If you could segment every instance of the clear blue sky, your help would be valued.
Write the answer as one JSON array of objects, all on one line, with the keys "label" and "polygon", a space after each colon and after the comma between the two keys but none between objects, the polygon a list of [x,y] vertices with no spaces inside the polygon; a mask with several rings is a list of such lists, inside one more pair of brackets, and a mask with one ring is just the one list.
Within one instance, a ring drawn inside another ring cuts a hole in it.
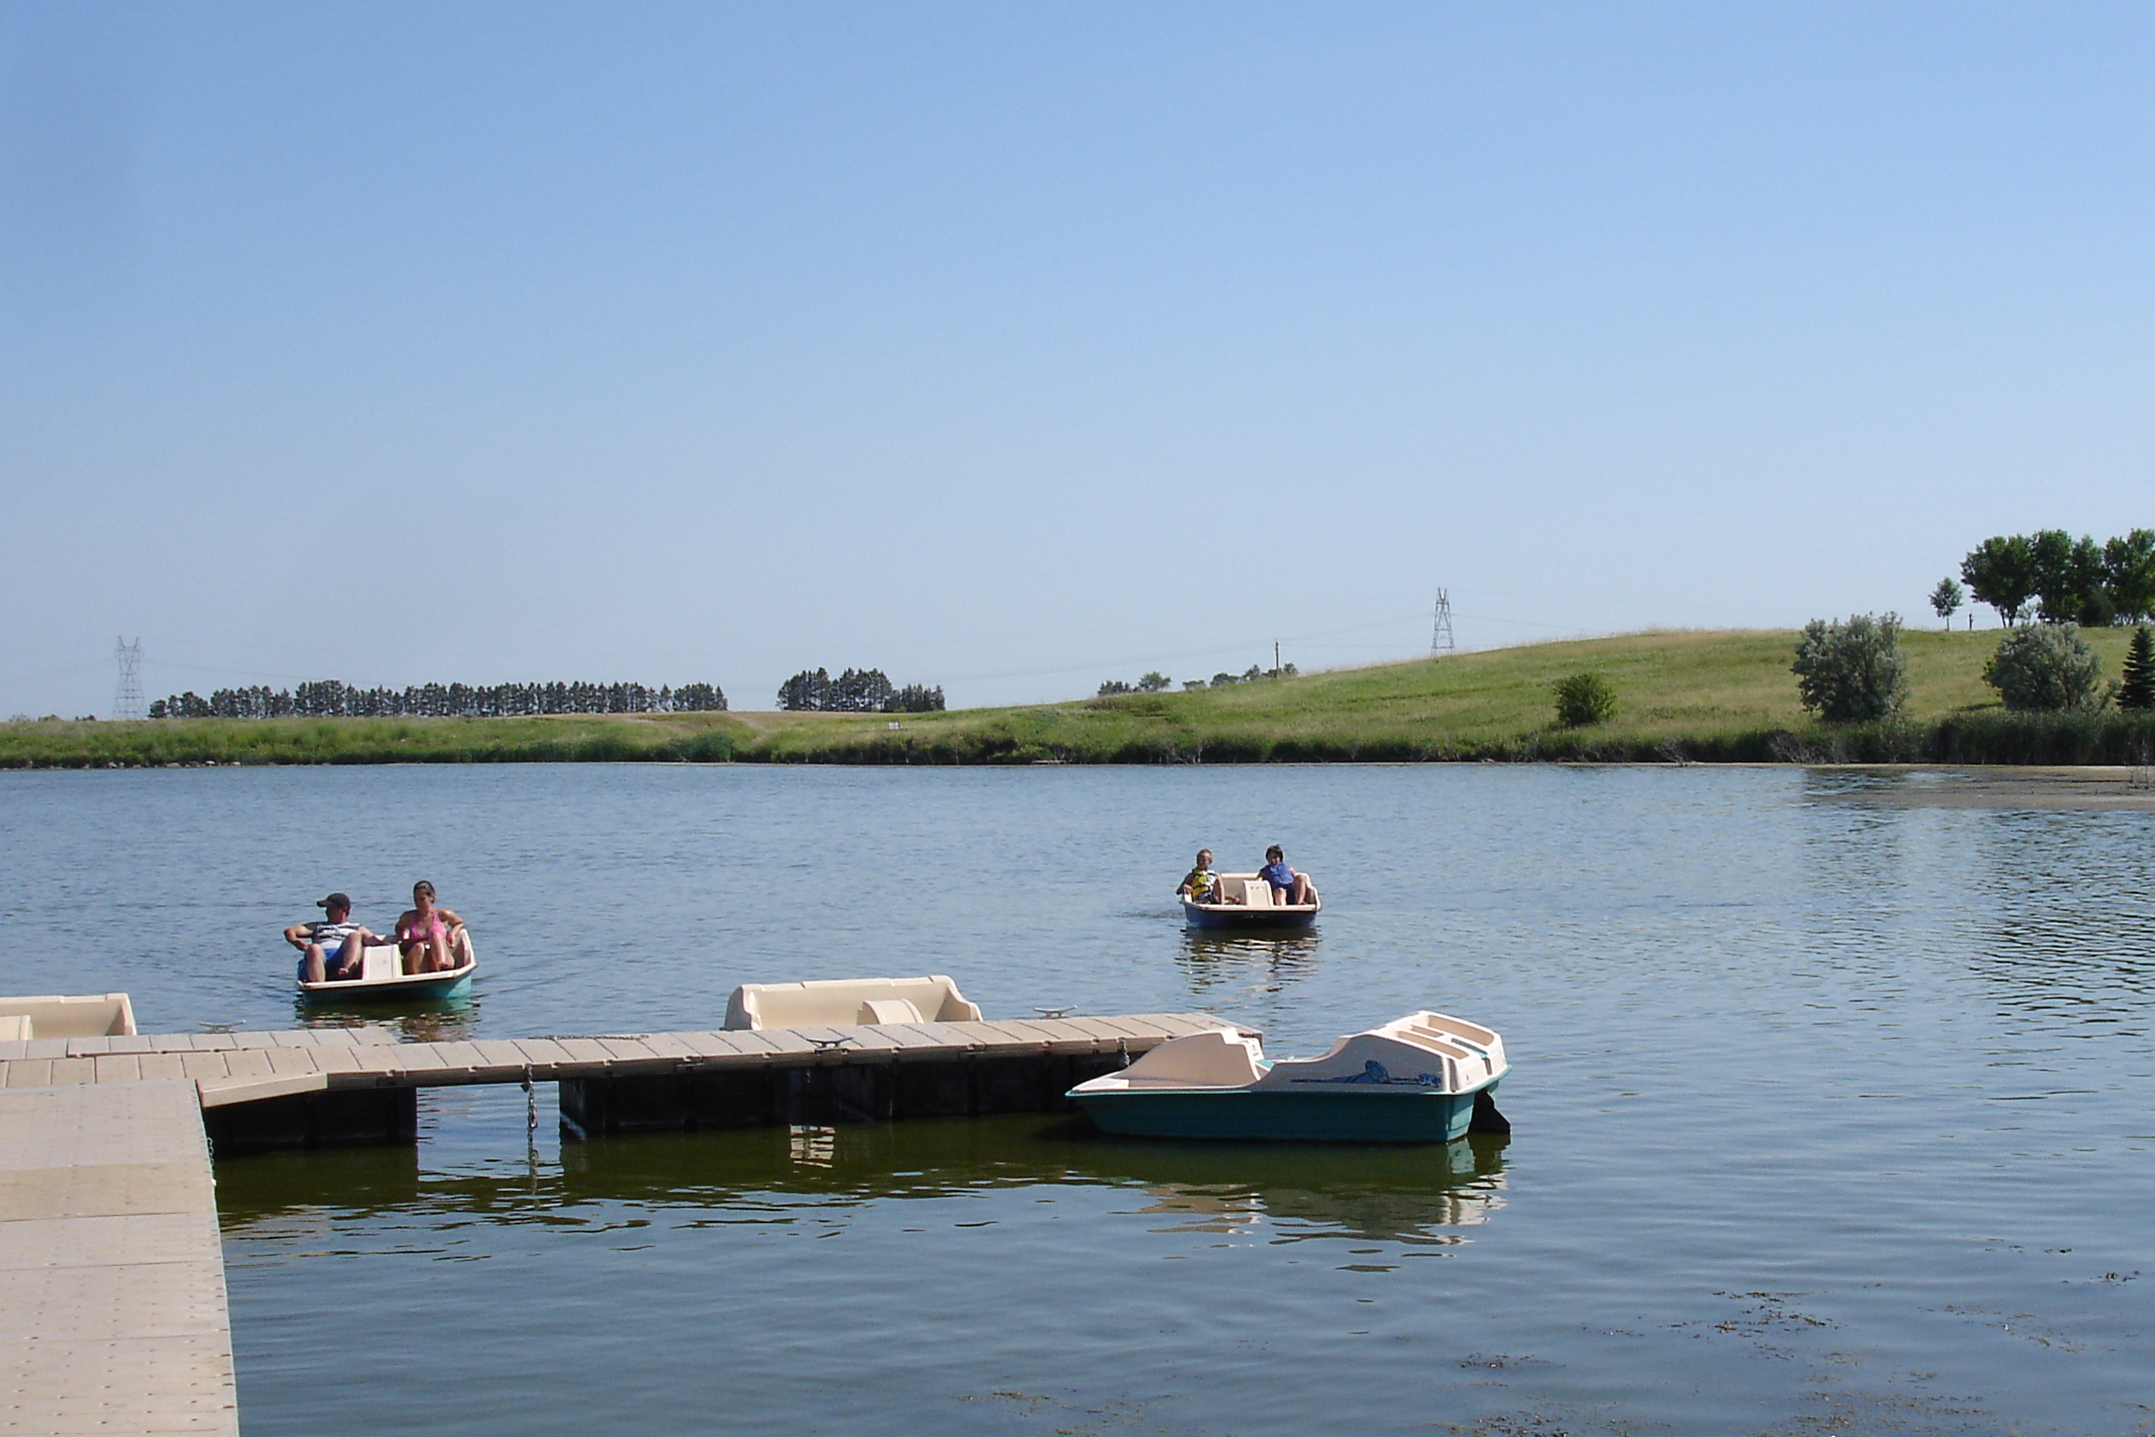
[{"label": "clear blue sky", "polygon": [[1928,618],[1923,595],[1985,534],[2057,526],[2102,537],[2155,523],[2155,10],[2143,5],[1045,5],[13,4],[0,21],[0,714],[110,711],[113,636],[143,637],[150,695],[243,682],[708,678],[754,709],[799,667],[875,666],[969,704],[1071,696],[1154,667],[1184,678],[1286,656],[1307,670],[1424,651],[1434,589],[1449,586],[1463,646],[1660,626],[1774,626],[1886,607]]}]

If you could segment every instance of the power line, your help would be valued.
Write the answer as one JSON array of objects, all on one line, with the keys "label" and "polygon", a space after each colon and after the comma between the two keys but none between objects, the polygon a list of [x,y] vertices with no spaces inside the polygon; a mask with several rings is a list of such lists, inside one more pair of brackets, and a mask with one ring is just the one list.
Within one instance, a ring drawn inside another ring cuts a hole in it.
[{"label": "power line", "polygon": [[117,720],[138,720],[146,717],[146,705],[141,680],[142,643],[139,635],[131,645],[121,638],[115,641],[115,658],[118,668],[118,675],[113,717]]},{"label": "power line", "polygon": [[1432,657],[1454,651],[1456,647],[1453,631],[1450,604],[1447,588],[1438,588],[1435,601],[1430,652]]}]

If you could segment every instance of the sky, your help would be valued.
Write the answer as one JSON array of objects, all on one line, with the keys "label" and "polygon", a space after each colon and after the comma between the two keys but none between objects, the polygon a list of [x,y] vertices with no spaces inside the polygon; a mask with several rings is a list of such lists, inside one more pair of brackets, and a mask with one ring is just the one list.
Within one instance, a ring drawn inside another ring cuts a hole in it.
[{"label": "sky", "polygon": [[1154,669],[1184,680],[1284,659],[1307,671],[1425,655],[1440,587],[1463,649],[1662,627],[1776,627],[1888,608],[1930,623],[1926,594],[1984,536],[2056,527],[2101,538],[2155,523],[2155,9],[2142,5],[837,4],[9,3],[0,30],[0,714],[110,714],[116,637],[141,638],[147,694],[335,677],[361,685],[570,679],[721,684],[736,709],[766,708],[797,669],[875,667],[967,706],[1075,697]]}]

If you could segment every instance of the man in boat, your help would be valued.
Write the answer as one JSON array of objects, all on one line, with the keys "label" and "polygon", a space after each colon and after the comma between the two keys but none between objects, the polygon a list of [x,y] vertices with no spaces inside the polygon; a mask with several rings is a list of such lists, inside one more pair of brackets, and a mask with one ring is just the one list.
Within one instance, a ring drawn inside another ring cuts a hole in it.
[{"label": "man in boat", "polygon": [[1314,903],[1311,886],[1307,876],[1290,868],[1285,862],[1283,848],[1275,843],[1266,850],[1266,863],[1258,875],[1272,888],[1274,903],[1302,906]]},{"label": "man in boat", "polygon": [[351,899],[339,890],[316,902],[325,912],[322,920],[293,925],[284,930],[284,939],[302,952],[301,979],[310,983],[356,979],[360,976],[363,947],[369,942],[387,942],[350,919]]},{"label": "man in boat", "polygon": [[1198,904],[1216,904],[1226,901],[1219,877],[1213,869],[1214,856],[1209,849],[1200,849],[1196,856],[1196,866],[1185,876],[1177,890],[1178,895]]}]

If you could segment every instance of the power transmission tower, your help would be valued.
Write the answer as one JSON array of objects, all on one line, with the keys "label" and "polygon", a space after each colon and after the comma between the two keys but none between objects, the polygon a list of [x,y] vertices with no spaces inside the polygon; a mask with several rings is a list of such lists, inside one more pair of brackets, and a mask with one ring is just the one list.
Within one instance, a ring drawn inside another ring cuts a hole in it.
[{"label": "power transmission tower", "polygon": [[1433,630],[1430,651],[1432,656],[1454,651],[1455,647],[1450,607],[1447,589],[1440,588],[1437,592],[1434,609]]},{"label": "power transmission tower", "polygon": [[116,639],[115,657],[118,668],[118,677],[113,718],[121,720],[146,718],[146,705],[141,682],[142,645],[139,637],[130,645],[123,639]]}]

